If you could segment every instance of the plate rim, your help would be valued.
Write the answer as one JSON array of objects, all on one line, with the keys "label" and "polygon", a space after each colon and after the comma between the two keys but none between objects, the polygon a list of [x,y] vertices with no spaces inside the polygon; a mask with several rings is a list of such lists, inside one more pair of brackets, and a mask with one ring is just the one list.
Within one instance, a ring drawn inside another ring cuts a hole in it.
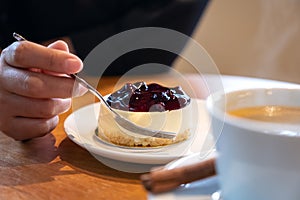
[{"label": "plate rim", "polygon": [[[70,139],[75,143],[88,151],[92,154],[97,154],[95,155],[100,156],[115,160],[126,162],[141,164],[165,164],[179,158],[195,153],[196,152],[189,152],[187,148],[183,154],[172,155],[168,154],[158,154],[157,151],[152,151],[137,153],[136,152],[120,151],[112,149],[108,149],[98,146],[100,145],[94,146],[89,146],[88,149],[85,143],[79,141],[74,134],[84,135],[84,136],[93,134],[89,133],[74,133],[75,130],[72,130],[70,127],[71,120],[73,120],[76,113],[79,114],[85,111],[90,109],[94,109],[100,106],[100,102],[96,102],[84,106],[76,110],[67,116],[64,122],[64,129],[69,139]],[[205,99],[193,99],[196,100],[198,105],[201,104],[205,105]],[[189,141],[193,147],[195,144],[196,136],[193,136],[193,141]],[[215,147],[210,148],[213,150]],[[207,134],[211,134],[209,131]],[[99,143],[95,141],[92,142]],[[179,144],[174,144],[174,146]]]}]

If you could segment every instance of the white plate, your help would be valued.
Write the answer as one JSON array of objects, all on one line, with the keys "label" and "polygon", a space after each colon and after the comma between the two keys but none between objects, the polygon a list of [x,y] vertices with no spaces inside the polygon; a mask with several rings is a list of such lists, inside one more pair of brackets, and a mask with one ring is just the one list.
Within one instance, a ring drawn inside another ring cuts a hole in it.
[{"label": "white plate", "polygon": [[[162,165],[181,157],[187,156],[196,152],[200,152],[204,155],[214,148],[214,143],[211,135],[209,132],[210,121],[206,112],[204,101],[196,100],[200,119],[197,128],[193,136],[188,140],[178,144],[168,146],[162,150],[142,151],[130,150],[102,143],[97,139],[94,132],[97,125],[97,118],[99,111],[99,104],[94,104],[81,108],[70,115],[66,120],[64,126],[66,132],[69,138],[76,143],[86,149],[96,158],[102,163],[118,170],[139,173],[149,171],[153,166]],[[222,81],[225,91],[247,88],[260,87],[294,87],[299,88],[300,85],[270,80],[233,76],[221,76]],[[220,77],[215,75],[205,75],[205,79],[210,87],[214,89],[214,84],[218,84]],[[199,75],[193,78],[198,79]]]},{"label": "white plate", "polygon": [[206,112],[205,105],[205,101],[193,99],[192,102],[198,112],[199,120],[189,139],[185,141],[176,144],[170,145],[160,148],[155,148],[146,150],[122,148],[115,145],[110,145],[106,143],[99,141],[99,138],[95,134],[95,130],[97,126],[97,120],[100,107],[98,103],[86,106],[77,110],[67,117],[64,124],[65,130],[69,138],[77,144],[86,149],[96,158],[101,162],[106,165],[121,171],[132,172],[139,173],[149,171],[152,167],[165,164],[171,161],[197,152],[201,152],[203,156],[210,153],[214,148],[214,143],[212,135],[209,132],[210,121]]}]

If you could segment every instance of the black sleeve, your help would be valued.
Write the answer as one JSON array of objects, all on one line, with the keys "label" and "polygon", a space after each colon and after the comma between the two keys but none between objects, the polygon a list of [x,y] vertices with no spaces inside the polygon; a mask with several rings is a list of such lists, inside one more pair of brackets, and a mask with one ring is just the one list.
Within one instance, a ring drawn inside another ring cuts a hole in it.
[{"label": "black sleeve", "polygon": [[[104,40],[113,35],[129,29],[143,27],[161,27],[175,30],[190,36],[204,11],[206,6],[209,0],[168,0],[166,1],[162,1],[158,3],[152,3],[156,1],[140,1],[144,4],[136,4],[125,14],[120,18],[115,20],[110,23],[104,24],[95,28],[71,35],[71,38],[74,44],[77,53],[83,60],[93,48]],[[127,53],[128,54],[123,55],[114,61],[105,71],[105,75],[118,75],[123,74],[132,68],[139,65],[147,63],[160,63],[169,66],[171,66],[177,55],[166,51],[155,49],[143,49]],[[86,73],[97,74],[97,69],[93,69],[92,71]],[[184,49],[184,45],[183,45],[178,48]]]},{"label": "black sleeve", "polygon": [[[64,1],[58,0],[47,1],[33,0],[28,1],[18,0],[2,0],[0,8],[0,44],[2,49],[14,41],[12,33],[17,32],[33,42],[40,42],[65,36],[70,36],[74,44],[76,52],[81,59],[85,58],[93,48],[109,37],[126,30],[141,27],[160,27],[167,28],[178,31],[187,35],[191,35],[205,8],[209,0],[109,0],[68,0]],[[106,74],[111,75],[122,74],[134,67],[145,63],[154,62],[164,64],[170,66],[176,57],[171,53],[158,50],[149,49],[145,50],[140,50],[128,53],[115,60],[106,71]],[[183,43],[179,48],[184,48]]]}]

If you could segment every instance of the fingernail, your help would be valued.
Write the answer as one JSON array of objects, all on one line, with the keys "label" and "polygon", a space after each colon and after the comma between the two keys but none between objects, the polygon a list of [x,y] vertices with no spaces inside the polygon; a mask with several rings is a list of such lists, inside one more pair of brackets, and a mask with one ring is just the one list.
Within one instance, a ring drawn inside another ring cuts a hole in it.
[{"label": "fingernail", "polygon": [[76,73],[80,71],[82,69],[83,65],[82,61],[78,58],[79,59],[74,58],[70,58],[65,61],[65,65],[70,73]]}]

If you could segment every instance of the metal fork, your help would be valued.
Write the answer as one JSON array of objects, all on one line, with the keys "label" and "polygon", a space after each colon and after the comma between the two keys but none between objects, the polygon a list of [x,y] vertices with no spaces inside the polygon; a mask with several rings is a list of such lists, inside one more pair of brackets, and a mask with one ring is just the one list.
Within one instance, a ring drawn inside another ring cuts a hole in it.
[{"label": "metal fork", "polygon": [[[79,82],[80,84],[86,88],[93,94],[110,110],[113,117],[116,123],[121,127],[129,131],[140,135],[153,137],[160,138],[164,138],[171,139],[175,137],[176,133],[159,130],[154,130],[139,126],[135,124],[119,114],[114,110],[111,107],[100,93],[100,92],[88,83],[83,79],[77,75],[75,74],[69,74],[69,76],[73,78]],[[17,33],[13,33],[13,37],[19,41],[23,41],[27,39],[18,34]],[[128,133],[127,133],[127,134],[131,135]]]}]

